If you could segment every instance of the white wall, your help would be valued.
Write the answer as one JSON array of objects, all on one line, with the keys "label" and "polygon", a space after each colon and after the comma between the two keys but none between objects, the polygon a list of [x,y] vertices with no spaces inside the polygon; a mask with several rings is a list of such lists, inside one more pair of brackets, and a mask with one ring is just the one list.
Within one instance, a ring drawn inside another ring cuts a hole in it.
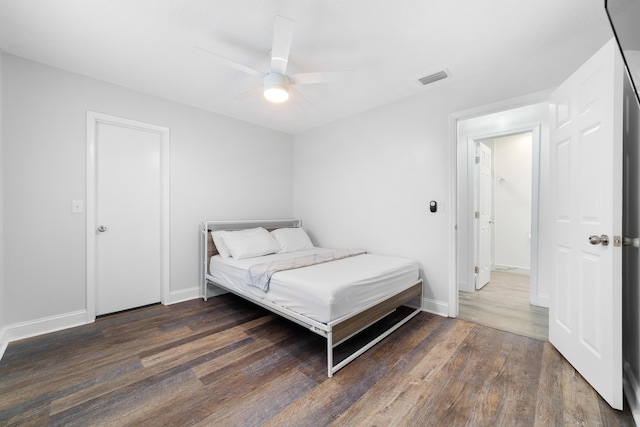
[{"label": "white wall", "polygon": [[168,127],[171,135],[171,294],[196,296],[199,279],[199,221],[209,219],[288,217],[292,215],[292,137],[285,134],[50,67],[10,55],[2,57],[4,174],[5,320],[5,327],[14,327],[86,310],[85,277],[85,216],[71,214],[71,200],[86,198],[86,111],[89,110]]},{"label": "white wall", "polygon": [[[566,70],[578,66],[593,53],[593,42],[601,38],[603,26],[584,36],[591,41],[573,37],[564,45],[536,56],[512,61],[499,70],[478,70],[478,75],[457,82],[456,77],[426,89],[420,94],[292,137],[249,124],[8,55],[2,57],[3,106],[4,242],[5,265],[4,282],[5,329],[58,317],[85,309],[84,217],[70,214],[71,200],[85,198],[85,119],[87,109],[171,128],[171,291],[178,293],[195,290],[198,282],[198,222],[204,218],[240,218],[300,216],[318,243],[328,246],[357,246],[381,253],[411,257],[420,262],[425,283],[426,308],[448,314],[448,282],[452,277],[455,220],[448,213],[454,202],[452,172],[454,167],[449,144],[452,136],[451,114],[555,86],[566,77]],[[427,209],[429,199],[444,202],[445,212],[430,214]]]},{"label": "white wall", "polygon": [[[451,157],[449,118],[454,113],[509,98],[528,88],[496,82],[489,84],[471,80],[446,84],[409,99],[385,106],[294,136],[294,215],[301,218],[319,244],[332,247],[361,247],[372,252],[408,257],[419,261],[425,282],[424,305],[426,309],[446,315],[449,311],[449,283],[455,264],[451,238],[456,221],[449,219],[455,183],[451,179],[454,161]],[[428,211],[429,200],[444,201],[445,212],[433,214]],[[531,107],[544,112],[545,121],[547,113],[546,105]],[[527,115],[527,124],[543,119],[532,119]]]},{"label": "white wall", "polygon": [[4,192],[4,187],[3,146],[3,77],[2,68],[3,58],[1,50],[0,53],[0,358],[4,352],[5,342],[4,336],[5,316],[4,281],[5,274],[4,263]]},{"label": "white wall", "polygon": [[527,270],[530,268],[531,226],[532,156],[532,133],[518,134],[494,139],[493,149],[494,191],[494,264],[498,266],[518,268]]}]

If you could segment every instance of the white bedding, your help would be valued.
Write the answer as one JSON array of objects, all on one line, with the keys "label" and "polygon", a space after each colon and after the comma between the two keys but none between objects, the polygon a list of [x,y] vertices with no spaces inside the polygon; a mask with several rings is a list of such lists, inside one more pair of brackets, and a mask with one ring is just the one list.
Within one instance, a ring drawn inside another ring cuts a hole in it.
[{"label": "white bedding", "polygon": [[287,308],[307,317],[323,323],[328,323],[379,300],[383,299],[411,286],[419,279],[418,267],[416,263],[407,259],[369,254],[360,255],[297,269],[277,272],[273,275],[267,292],[245,284],[246,272],[251,265],[330,251],[330,249],[314,248],[309,250],[287,253],[276,254],[238,260],[231,258],[224,259],[217,255],[211,258],[209,268],[209,278],[228,287],[238,289]]}]

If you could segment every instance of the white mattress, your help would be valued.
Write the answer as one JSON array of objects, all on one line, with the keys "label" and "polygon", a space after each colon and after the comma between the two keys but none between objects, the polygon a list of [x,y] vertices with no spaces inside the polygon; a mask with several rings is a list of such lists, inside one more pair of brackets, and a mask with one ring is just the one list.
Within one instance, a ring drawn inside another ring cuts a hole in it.
[{"label": "white mattress", "polygon": [[234,288],[272,302],[307,317],[323,323],[328,323],[357,310],[412,286],[419,278],[418,265],[413,261],[401,258],[367,254],[360,255],[297,269],[277,272],[272,276],[268,291],[264,292],[256,287],[245,285],[245,275],[250,266],[267,262],[298,257],[331,250],[320,248],[315,248],[310,250],[237,260],[230,258],[223,259],[218,254],[210,259],[209,278],[230,288]]}]

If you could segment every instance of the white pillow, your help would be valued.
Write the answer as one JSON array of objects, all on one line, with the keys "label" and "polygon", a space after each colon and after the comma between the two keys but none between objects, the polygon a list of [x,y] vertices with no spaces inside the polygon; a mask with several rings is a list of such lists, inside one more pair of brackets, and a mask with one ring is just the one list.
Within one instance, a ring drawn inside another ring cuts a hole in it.
[{"label": "white pillow", "polygon": [[223,258],[229,258],[230,254],[223,237],[225,231],[212,231],[211,233],[213,241],[219,254]]},{"label": "white pillow", "polygon": [[279,248],[278,253],[282,253],[293,252],[310,249],[314,247],[309,237],[302,228],[280,228],[271,232],[271,234],[277,243]]},{"label": "white pillow", "polygon": [[239,259],[255,257],[275,253],[279,250],[276,242],[269,232],[263,228],[259,227],[255,228],[236,231],[228,231],[223,234],[223,240],[231,256],[235,259]]}]

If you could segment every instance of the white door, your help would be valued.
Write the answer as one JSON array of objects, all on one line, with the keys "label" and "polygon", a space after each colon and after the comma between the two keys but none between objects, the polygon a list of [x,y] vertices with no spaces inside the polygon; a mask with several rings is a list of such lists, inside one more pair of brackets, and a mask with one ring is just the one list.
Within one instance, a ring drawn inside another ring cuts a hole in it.
[{"label": "white door", "polygon": [[95,314],[100,315],[162,301],[164,236],[164,202],[162,169],[163,153],[163,133],[154,128],[150,128],[136,122],[112,120],[96,120],[94,124],[95,178],[95,219],[89,232],[94,234]]},{"label": "white door", "polygon": [[[550,126],[551,134],[550,167],[554,230],[552,290],[550,301],[549,337],[551,342],[613,408],[622,409],[623,403],[622,376],[622,352],[621,249],[614,241],[614,236],[620,236],[622,224],[622,103],[623,85],[622,62],[613,39],[589,60],[553,93],[550,102]],[[608,245],[602,244],[602,236],[608,236]]]},{"label": "white door", "polygon": [[479,141],[476,154],[478,161],[477,165],[478,184],[477,207],[476,229],[477,235],[476,263],[478,270],[476,281],[476,289],[480,289],[490,281],[491,265],[491,228],[492,206],[492,152],[490,147]]}]

